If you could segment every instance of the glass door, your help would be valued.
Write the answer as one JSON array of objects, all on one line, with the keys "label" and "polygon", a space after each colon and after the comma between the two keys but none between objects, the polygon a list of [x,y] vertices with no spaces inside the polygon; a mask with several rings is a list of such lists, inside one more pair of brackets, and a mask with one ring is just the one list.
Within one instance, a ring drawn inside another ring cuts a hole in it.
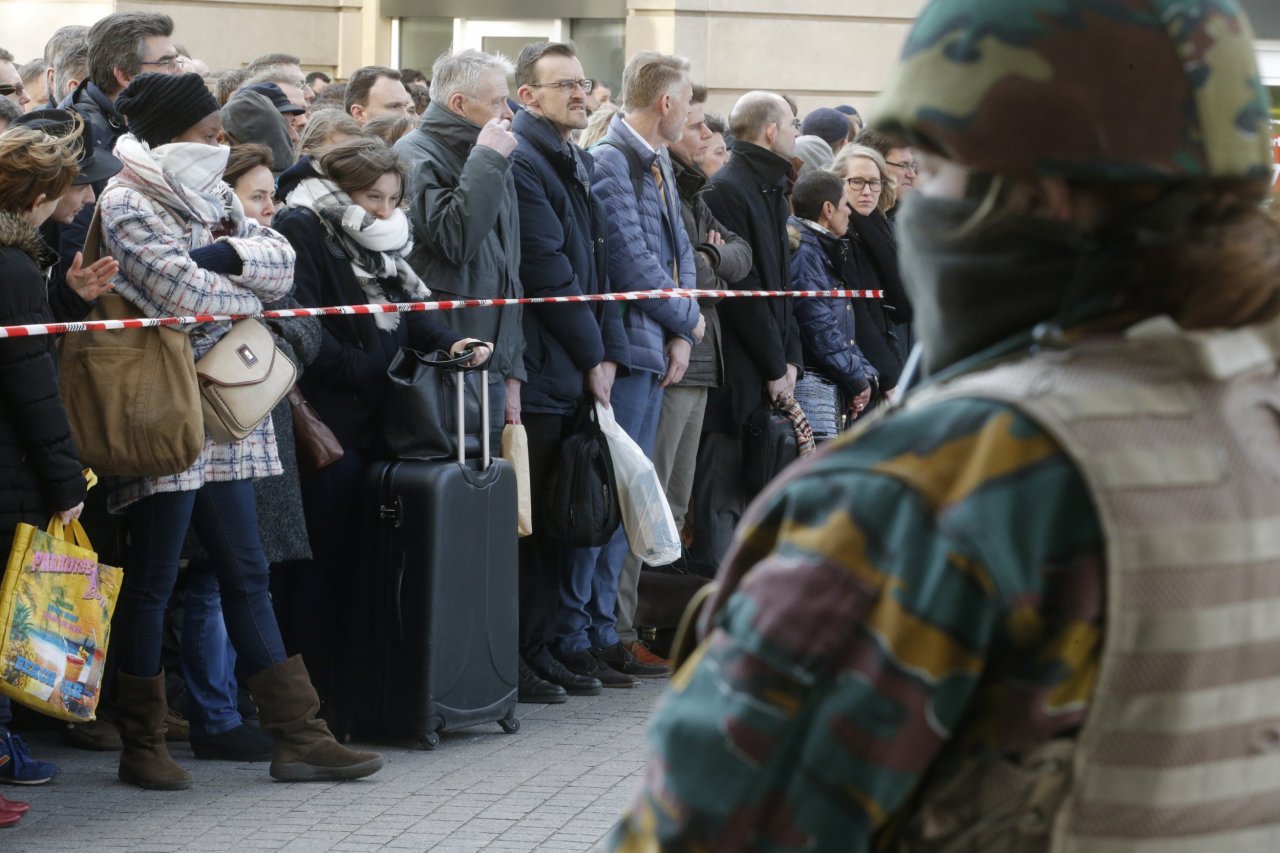
[{"label": "glass door", "polygon": [[564,19],[541,19],[507,20],[455,18],[454,23],[454,49],[475,49],[490,53],[499,53],[514,61],[523,47],[532,42],[544,40],[564,41],[568,34]]}]

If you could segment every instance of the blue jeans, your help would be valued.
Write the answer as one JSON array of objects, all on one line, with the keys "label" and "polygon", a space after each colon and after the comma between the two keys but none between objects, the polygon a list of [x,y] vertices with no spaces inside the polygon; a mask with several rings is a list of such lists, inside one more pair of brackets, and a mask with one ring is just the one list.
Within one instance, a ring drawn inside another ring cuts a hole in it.
[{"label": "blue jeans", "polygon": [[222,610],[220,590],[216,574],[206,560],[196,560],[189,565],[187,590],[183,602],[181,649],[182,675],[187,688],[189,703],[186,713],[194,736],[210,736],[230,731],[243,723],[237,707],[237,684],[234,671],[236,655],[227,632]]},{"label": "blue jeans", "polygon": [[[624,528],[620,525],[611,540],[602,547],[578,549],[571,552],[571,565],[567,582],[561,587],[561,608],[557,647],[561,654],[573,654],[593,648],[600,649],[617,643],[615,607],[619,580],[628,546]],[[655,373],[639,372],[615,380],[610,397],[615,420],[648,456],[652,456],[662,404],[661,376]]]},{"label": "blue jeans", "polygon": [[116,616],[112,642],[122,672],[139,677],[150,677],[160,673],[160,650],[165,610],[175,585],[179,559],[188,527],[193,526],[210,559],[194,567],[196,584],[200,573],[214,573],[220,591],[225,627],[247,673],[253,675],[286,658],[268,593],[268,567],[261,547],[251,480],[229,482],[209,483],[199,490],[157,494],[132,504],[128,510],[131,544]]}]

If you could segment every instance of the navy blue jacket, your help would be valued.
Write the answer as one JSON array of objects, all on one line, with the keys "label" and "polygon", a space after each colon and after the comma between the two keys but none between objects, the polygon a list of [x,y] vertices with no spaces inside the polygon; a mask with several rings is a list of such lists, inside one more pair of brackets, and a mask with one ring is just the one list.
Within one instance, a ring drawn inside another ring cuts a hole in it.
[{"label": "navy blue jacket", "polygon": [[[643,145],[624,125],[622,115],[615,115],[605,139],[614,144],[593,146],[594,164],[592,191],[609,212],[609,276],[615,292],[674,288],[673,263],[678,262],[680,288],[695,288],[697,275],[692,249],[683,225],[678,189],[670,165],[660,156]],[[695,300],[663,300],[629,302],[623,316],[631,346],[631,369],[663,374],[666,370],[666,341],[677,335],[694,342],[691,333],[698,323],[700,311]],[[627,153],[612,145],[626,147],[637,157],[645,172],[641,196],[638,200]],[[657,185],[649,171],[656,161],[664,171],[667,190],[665,210]]]},{"label": "navy blue jacket", "polygon": [[[516,113],[513,128],[519,142],[511,161],[517,190],[521,243],[520,276],[526,297],[549,297],[604,293],[609,291],[606,214],[603,206],[591,191],[592,156],[564,141],[549,122],[523,109]],[[523,314],[527,379],[521,390],[521,410],[533,413],[568,414],[576,410],[585,394],[584,373],[604,361],[616,362],[624,372],[630,366],[630,351],[618,303],[527,305]]]},{"label": "navy blue jacket", "polygon": [[[794,311],[800,334],[806,370],[813,370],[837,384],[848,398],[861,393],[879,376],[857,344],[853,300],[846,298],[804,298],[795,300]],[[792,250],[790,262],[791,281],[789,289],[796,291],[846,289],[842,276],[849,243],[833,235],[822,233],[796,217],[791,217],[788,229]]]},{"label": "navy blue jacket", "polygon": [[[371,315],[321,317],[321,345],[315,360],[309,364],[299,383],[303,394],[344,447],[381,452],[381,414],[390,384],[386,371],[401,346],[409,346],[424,352],[446,349],[463,336],[421,313],[404,313],[396,331],[381,331]],[[324,224],[309,210],[288,207],[277,214],[272,226],[287,238],[297,253],[294,296],[302,307],[361,304],[369,301],[355,276],[349,258],[329,240]]]}]

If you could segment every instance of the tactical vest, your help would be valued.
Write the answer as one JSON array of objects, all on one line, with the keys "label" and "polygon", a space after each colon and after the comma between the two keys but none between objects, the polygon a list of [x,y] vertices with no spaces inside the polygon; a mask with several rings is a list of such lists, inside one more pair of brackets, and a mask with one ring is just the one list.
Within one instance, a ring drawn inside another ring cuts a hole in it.
[{"label": "tactical vest", "polygon": [[1280,322],[1214,333],[1184,332],[1165,317],[1131,327],[1122,337],[1048,351],[921,390],[907,405],[914,407],[956,397],[989,398],[1009,404],[1039,423],[1072,458],[1093,496],[1106,542],[1106,623],[1099,674],[1086,722],[1074,739],[1052,741],[1027,754],[1006,760],[969,760],[930,775],[888,847],[899,851],[1052,851],[1056,853],[1235,853],[1280,850],[1280,373]]}]

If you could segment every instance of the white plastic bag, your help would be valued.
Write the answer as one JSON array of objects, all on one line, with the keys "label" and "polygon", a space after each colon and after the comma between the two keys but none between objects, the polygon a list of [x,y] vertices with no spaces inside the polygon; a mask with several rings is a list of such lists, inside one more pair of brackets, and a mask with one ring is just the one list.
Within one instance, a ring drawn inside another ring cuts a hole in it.
[{"label": "white plastic bag", "polygon": [[641,449],[616,422],[612,410],[595,402],[599,425],[608,442],[614,469],[623,524],[632,554],[648,565],[661,565],[673,562],[681,556],[681,541],[664,491],[660,484],[653,465]]}]

